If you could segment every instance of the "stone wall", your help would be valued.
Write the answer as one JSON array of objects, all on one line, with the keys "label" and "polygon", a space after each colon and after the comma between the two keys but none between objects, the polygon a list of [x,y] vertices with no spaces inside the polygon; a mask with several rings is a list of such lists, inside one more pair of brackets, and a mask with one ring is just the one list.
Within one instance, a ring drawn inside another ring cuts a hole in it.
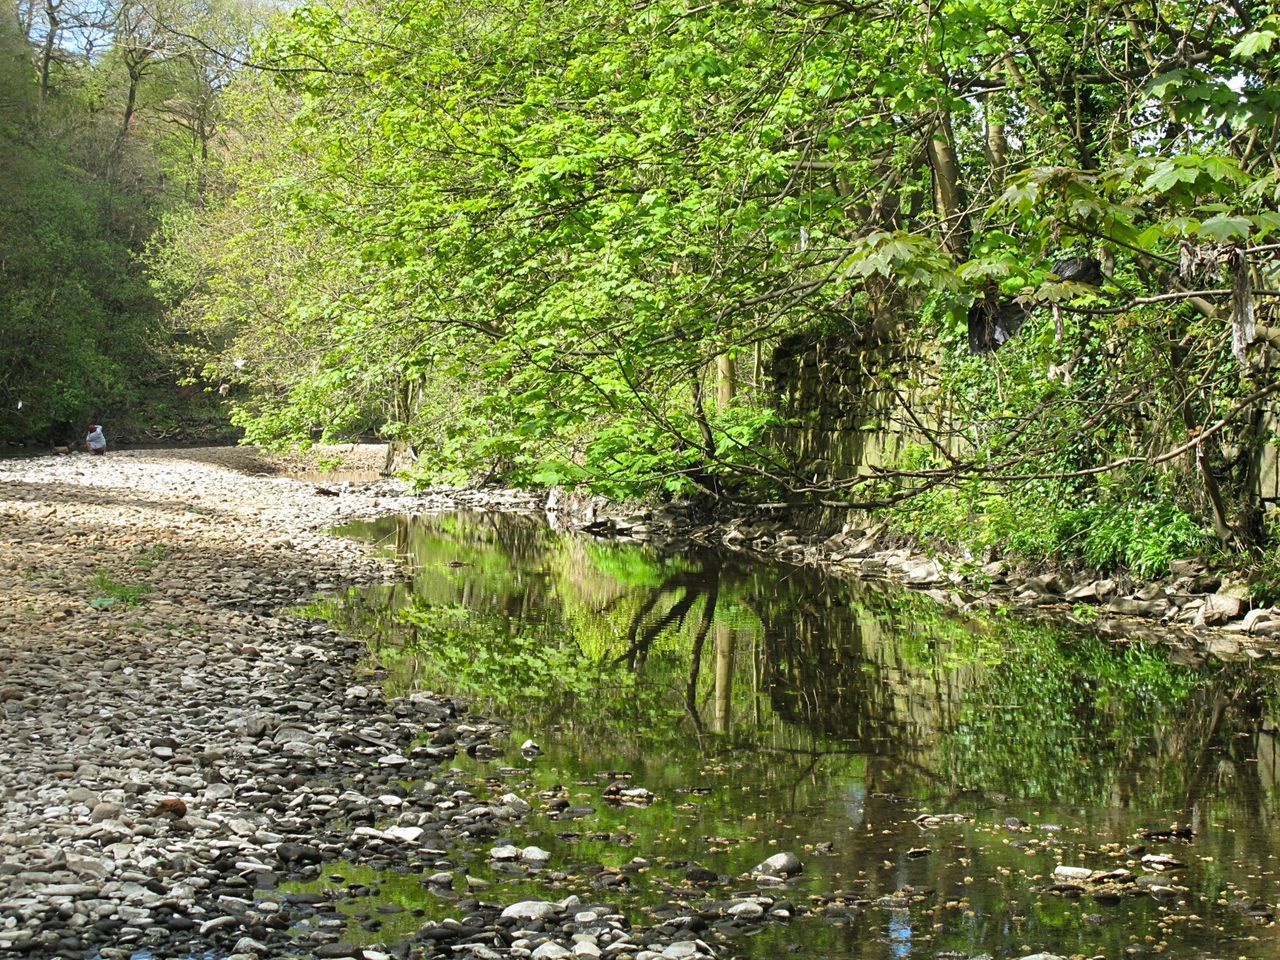
[{"label": "stone wall", "polygon": [[[773,354],[769,370],[781,412],[793,423],[782,429],[783,442],[804,475],[845,479],[873,472],[877,467],[900,467],[909,464],[914,447],[962,456],[972,449],[973,439],[957,414],[941,381],[937,360],[928,347],[888,334],[872,334],[861,339],[823,338],[789,338],[782,341]],[[1274,440],[1280,433],[1280,400],[1265,410],[1261,433],[1274,439],[1258,448],[1253,472],[1264,507],[1280,507],[1280,448]]]}]

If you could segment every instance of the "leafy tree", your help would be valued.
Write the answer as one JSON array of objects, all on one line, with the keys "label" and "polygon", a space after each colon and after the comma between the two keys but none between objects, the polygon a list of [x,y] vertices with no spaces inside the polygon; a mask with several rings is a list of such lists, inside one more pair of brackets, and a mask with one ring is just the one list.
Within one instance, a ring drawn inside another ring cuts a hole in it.
[{"label": "leafy tree", "polygon": [[[0,45],[0,439],[68,441],[80,437],[85,421],[105,419],[115,432],[162,430],[189,402],[178,396],[161,306],[137,257],[163,211],[199,201],[220,121],[219,92],[230,77],[228,56],[214,52],[210,37],[243,47],[253,22],[246,7],[217,3],[158,8],[60,0],[44,5],[18,6],[17,33],[5,19]],[[184,132],[180,143],[169,134],[173,127]]]},{"label": "leafy tree", "polygon": [[[224,279],[242,271],[275,277],[277,260],[220,270],[226,252],[285,241],[316,256],[290,275],[263,323],[248,324],[221,363],[255,343],[298,342],[304,362],[245,364],[235,376],[248,389],[237,414],[256,436],[302,437],[375,423],[421,448],[423,469],[438,474],[500,475],[516,483],[583,483],[617,495],[651,489],[856,506],[882,505],[971,484],[1043,498],[1104,502],[1101,477],[1117,476],[1118,503],[1158,484],[1184,515],[1203,517],[1225,543],[1255,542],[1261,534],[1253,463],[1266,437],[1262,403],[1276,392],[1264,330],[1275,296],[1277,24],[1267,5],[1149,7],[956,0],[936,5],[778,0],[756,3],[413,3],[304,5],[266,38],[258,56],[277,76],[287,130],[255,129],[244,149],[255,165],[210,221],[235,224],[186,310],[225,320],[263,300],[228,298]],[[784,411],[765,378],[768,356],[780,343],[831,341],[927,343],[945,374],[925,403],[956,412],[966,431],[934,435],[930,410],[911,413],[932,452],[925,462],[844,473],[785,440]]]}]

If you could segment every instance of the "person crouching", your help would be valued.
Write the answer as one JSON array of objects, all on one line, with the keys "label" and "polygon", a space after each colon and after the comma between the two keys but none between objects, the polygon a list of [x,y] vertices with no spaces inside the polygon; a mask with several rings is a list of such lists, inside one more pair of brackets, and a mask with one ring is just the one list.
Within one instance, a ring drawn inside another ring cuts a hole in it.
[{"label": "person crouching", "polygon": [[86,447],[91,454],[98,455],[104,455],[107,444],[107,441],[102,429],[102,426],[97,424],[90,424],[88,433],[85,438],[85,443]]}]

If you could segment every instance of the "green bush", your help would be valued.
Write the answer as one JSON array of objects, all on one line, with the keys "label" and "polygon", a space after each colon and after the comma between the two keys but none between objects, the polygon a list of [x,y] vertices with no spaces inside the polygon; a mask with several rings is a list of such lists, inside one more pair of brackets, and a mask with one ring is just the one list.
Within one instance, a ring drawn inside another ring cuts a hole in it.
[{"label": "green bush", "polygon": [[1075,490],[1056,482],[1036,481],[1001,491],[985,489],[978,484],[933,490],[890,511],[892,529],[923,541],[969,550],[976,556],[989,549],[1004,555],[1035,562],[1082,562],[1100,571],[1128,570],[1141,577],[1157,577],[1167,572],[1171,560],[1204,550],[1209,545],[1209,535],[1197,519],[1180,507],[1160,484],[1113,484],[1101,490]]}]

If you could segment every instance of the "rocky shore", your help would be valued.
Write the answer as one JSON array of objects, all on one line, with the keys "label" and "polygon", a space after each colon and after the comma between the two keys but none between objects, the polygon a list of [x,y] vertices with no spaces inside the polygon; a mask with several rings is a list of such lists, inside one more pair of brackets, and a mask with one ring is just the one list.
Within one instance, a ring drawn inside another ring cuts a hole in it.
[{"label": "rocky shore", "polygon": [[[476,806],[443,766],[456,750],[497,737],[499,725],[468,715],[466,705],[424,693],[389,705],[375,675],[360,675],[363,646],[288,610],[311,595],[394,576],[392,565],[323,530],[345,518],[466,503],[500,509],[521,503],[507,494],[430,493],[411,497],[392,480],[349,488],[274,476],[279,465],[240,448],[0,460],[0,874],[0,956],[53,957],[218,957],[355,956],[363,952],[340,942],[345,923],[323,897],[272,895],[280,877],[314,875],[323,860],[397,861],[448,869],[434,843],[505,814]],[[417,743],[424,729],[441,745]]]},{"label": "rocky shore", "polygon": [[[266,457],[241,447],[0,459],[0,815],[0,958],[263,960],[267,958],[478,958],[696,960],[718,954],[706,940],[723,940],[797,912],[785,899],[754,890],[692,910],[673,908],[651,926],[635,927],[609,903],[490,899],[451,852],[493,842],[496,859],[511,850],[535,865],[539,851],[510,844],[536,797],[480,801],[451,762],[460,753],[495,756],[508,738],[507,728],[455,699],[422,692],[389,703],[365,647],[298,609],[310,597],[399,577],[395,564],[326,531],[346,519],[454,508],[535,509],[542,503],[513,492],[443,490],[412,494],[397,481],[372,479],[382,450],[347,450],[336,476],[362,476],[355,484],[316,476],[312,459]],[[335,883],[337,863],[417,876],[457,909],[449,920],[420,920],[413,935],[379,938],[382,919],[366,915],[357,938],[339,904],[369,891]],[[282,893],[281,882],[321,877],[331,886],[325,893]]]},{"label": "rocky shore", "polygon": [[1001,560],[987,561],[928,551],[892,539],[883,525],[846,524],[837,533],[807,533],[802,525],[764,515],[706,519],[685,503],[641,507],[555,490],[546,505],[556,524],[621,542],[692,542],[823,569],[837,577],[889,582],[926,593],[939,603],[962,612],[1004,610],[1076,622],[1108,635],[1183,643],[1186,647],[1229,660],[1280,651],[1280,608],[1254,603],[1249,585],[1211,571],[1203,561],[1192,558],[1172,562],[1169,577],[1155,580],[1099,575],[1086,570],[1028,570]]},{"label": "rocky shore", "polygon": [[[738,877],[718,876],[690,861],[669,905],[649,911],[653,922],[634,927],[613,903],[505,898],[466,870],[477,849],[516,872],[546,869],[544,850],[520,845],[521,821],[539,804],[551,810],[560,798],[481,789],[452,766],[458,754],[497,756],[510,738],[507,727],[456,699],[424,692],[389,702],[364,646],[298,609],[313,596],[400,577],[393,563],[326,531],[346,519],[454,508],[541,509],[542,501],[502,491],[429,491],[414,495],[396,481],[371,479],[381,450],[349,450],[340,470],[362,482],[316,478],[310,462],[267,458],[242,448],[213,448],[0,460],[0,908],[0,957],[261,960],[265,958],[409,958],[691,960],[733,953],[724,946],[760,927],[816,912],[835,924],[866,910],[904,910],[925,894],[908,890],[873,902],[857,889],[793,902],[786,893],[804,865],[792,854],[778,854]],[[838,569],[872,558],[845,535],[818,543],[760,524],[698,525],[676,512],[633,516],[600,514],[575,520],[595,532],[630,540],[683,536]],[[379,937],[387,913],[405,909],[388,900],[354,922],[339,904],[370,893],[336,878],[339,863],[414,876],[455,907],[449,919],[396,921],[397,936]],[[913,580],[905,553],[892,574],[947,601],[968,591],[941,566]],[[1058,880],[1108,897],[1129,880],[1112,869]],[[628,869],[647,869],[642,856],[592,883],[606,900]],[[325,893],[283,893],[281,883],[324,876]]]}]

